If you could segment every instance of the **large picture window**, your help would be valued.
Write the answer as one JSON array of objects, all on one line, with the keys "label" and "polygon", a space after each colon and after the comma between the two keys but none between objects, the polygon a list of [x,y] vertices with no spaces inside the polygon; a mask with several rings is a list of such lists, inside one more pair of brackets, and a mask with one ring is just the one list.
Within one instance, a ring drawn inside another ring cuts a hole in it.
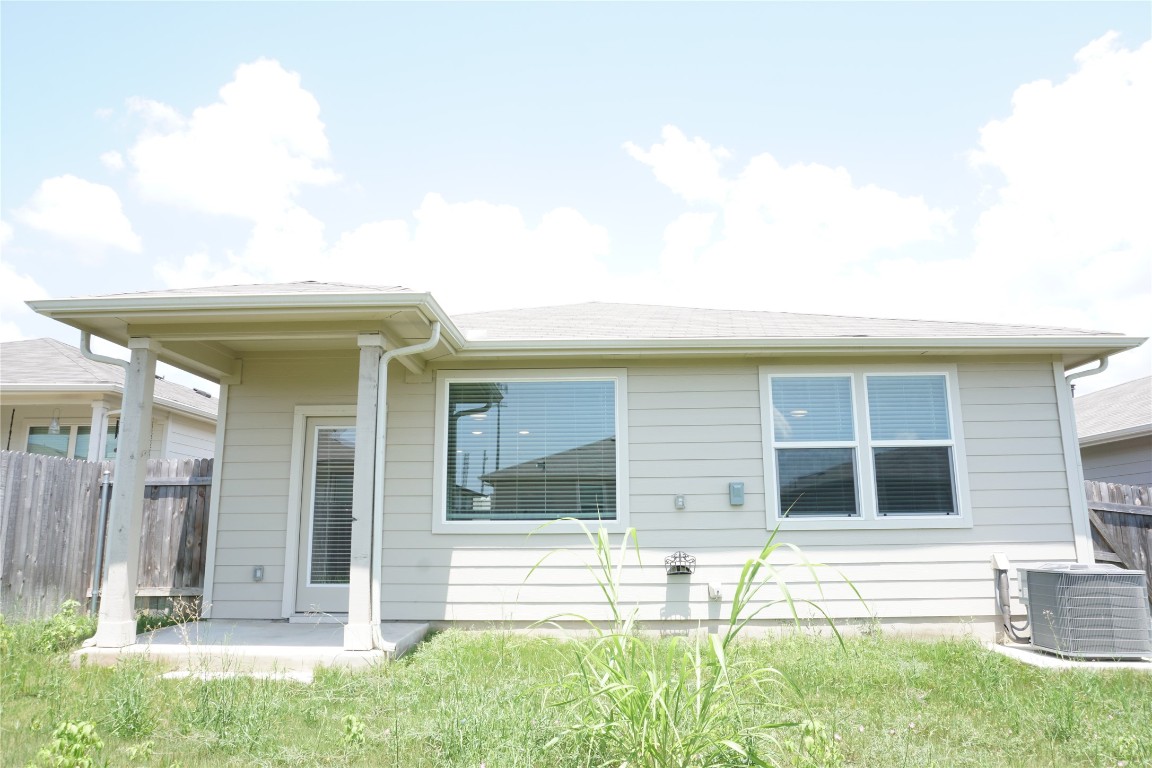
[{"label": "large picture window", "polygon": [[441,421],[439,489],[445,523],[493,523],[538,522],[567,518],[591,521],[618,521],[620,513],[620,407],[623,383],[622,376],[507,374],[496,376],[443,376],[438,387],[438,416]]},{"label": "large picture window", "polygon": [[852,520],[854,525],[967,525],[963,502],[966,478],[953,387],[954,373],[937,371],[857,370],[820,371],[764,368],[761,372],[762,401],[765,405],[765,468],[770,526],[781,522],[790,527],[827,527]]}]

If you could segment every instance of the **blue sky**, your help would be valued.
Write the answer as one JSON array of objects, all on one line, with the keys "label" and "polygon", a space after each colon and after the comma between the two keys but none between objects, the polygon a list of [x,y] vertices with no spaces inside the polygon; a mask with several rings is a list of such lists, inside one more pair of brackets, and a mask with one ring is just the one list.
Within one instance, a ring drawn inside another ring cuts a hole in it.
[{"label": "blue sky", "polygon": [[[75,344],[75,333],[23,310],[22,299],[264,280],[325,279],[402,285],[432,292],[450,312],[595,300],[1057,325],[1152,335],[1152,181],[1148,136],[1152,134],[1152,21],[1147,3],[468,3],[3,3],[0,7],[0,218],[3,236],[0,333],[6,338],[55,335]],[[1118,357],[1108,375],[1082,380],[1081,392],[1149,373],[1152,355],[1145,349]]]}]

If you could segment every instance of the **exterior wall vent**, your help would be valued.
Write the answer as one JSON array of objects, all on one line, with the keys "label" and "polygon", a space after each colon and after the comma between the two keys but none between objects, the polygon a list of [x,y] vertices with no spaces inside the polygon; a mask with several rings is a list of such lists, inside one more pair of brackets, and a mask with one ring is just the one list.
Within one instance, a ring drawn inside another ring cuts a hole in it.
[{"label": "exterior wall vent", "polygon": [[1152,655],[1152,627],[1146,574],[1141,571],[1131,571],[1107,564],[1050,563],[1034,567],[1017,569],[1022,599],[1028,610],[1033,647],[1063,656],[1087,658],[1138,659]]}]

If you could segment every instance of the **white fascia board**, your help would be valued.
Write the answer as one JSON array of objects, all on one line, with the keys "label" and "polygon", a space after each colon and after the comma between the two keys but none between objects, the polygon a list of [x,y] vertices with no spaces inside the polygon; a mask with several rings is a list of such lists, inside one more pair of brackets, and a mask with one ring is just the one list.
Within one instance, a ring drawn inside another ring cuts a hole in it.
[{"label": "white fascia board", "polygon": [[551,340],[469,341],[459,356],[487,356],[514,352],[526,355],[552,356],[570,354],[624,353],[681,354],[694,355],[709,354],[764,353],[778,350],[799,352],[910,353],[1005,351],[1015,350],[1044,353],[1054,353],[1075,350],[1087,353],[1110,354],[1139,346],[1147,339],[1121,336],[1098,336],[1078,337],[1015,336],[1011,337],[926,337],[904,338],[858,337],[713,339],[647,339]]},{"label": "white fascia board", "polygon": [[1133,427],[1085,436],[1079,439],[1080,448],[1089,447],[1147,436],[1152,436],[1152,425],[1146,424]]},{"label": "white fascia board", "polygon": [[351,310],[418,309],[429,323],[436,321],[441,323],[442,335],[455,350],[466,344],[463,334],[429,293],[300,293],[284,294],[180,296],[131,298],[127,297],[103,298],[49,299],[25,302],[28,306],[39,314],[62,321],[114,317],[128,324],[132,315],[167,314],[177,316],[227,313],[240,321],[246,312],[257,313],[272,310],[287,312],[306,310]]}]

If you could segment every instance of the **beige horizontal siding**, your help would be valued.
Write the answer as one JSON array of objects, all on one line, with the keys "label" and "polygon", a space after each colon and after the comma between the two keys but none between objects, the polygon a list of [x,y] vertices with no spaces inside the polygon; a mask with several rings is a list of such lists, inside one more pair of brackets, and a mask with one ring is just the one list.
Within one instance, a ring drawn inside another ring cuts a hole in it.
[{"label": "beige horizontal siding", "polygon": [[[223,463],[219,464],[220,499],[211,615],[222,618],[281,618],[282,608],[292,432],[295,409],[300,405],[333,405],[354,403],[357,374],[357,357],[353,352],[335,355],[316,354],[294,358],[253,357],[245,360],[243,382],[230,387]],[[257,564],[265,567],[264,581],[253,582],[252,570]]]},{"label": "beige horizontal siding", "polygon": [[169,417],[165,458],[211,458],[215,450],[215,425],[186,419],[176,415]]},{"label": "beige horizontal siding", "polygon": [[[995,612],[989,557],[1000,550],[1017,564],[1073,559],[1072,529],[1051,362],[1040,359],[1006,363],[984,360],[959,363],[960,406],[966,436],[973,528],[873,530],[788,531],[779,536],[852,579],[865,601],[842,587],[829,588],[828,610],[842,618],[986,620]],[[709,621],[729,609],[707,599],[707,582],[719,581],[728,599],[743,565],[767,541],[757,361],[670,365],[638,364],[628,367],[629,522],[637,528],[644,569],[628,568],[624,600],[635,602],[643,620],[679,617]],[[411,375],[398,368],[390,377],[383,555],[383,614],[386,619],[478,622],[539,620],[569,610],[594,614],[603,608],[585,565],[591,555],[583,537],[572,534],[432,534],[431,529],[434,460],[434,375]],[[215,616],[279,615],[284,559],[283,511],[287,503],[292,414],[295,406],[354,402],[356,359],[346,358],[247,361],[244,384],[231,392],[216,572]],[[680,548],[698,557],[697,574],[673,582],[663,571],[663,557]],[[745,505],[730,506],[726,485],[734,479],[745,482]],[[265,582],[253,585],[250,568],[265,565]],[[674,510],[673,495],[685,494],[687,510]],[[801,572],[797,588],[811,589]]]}]

